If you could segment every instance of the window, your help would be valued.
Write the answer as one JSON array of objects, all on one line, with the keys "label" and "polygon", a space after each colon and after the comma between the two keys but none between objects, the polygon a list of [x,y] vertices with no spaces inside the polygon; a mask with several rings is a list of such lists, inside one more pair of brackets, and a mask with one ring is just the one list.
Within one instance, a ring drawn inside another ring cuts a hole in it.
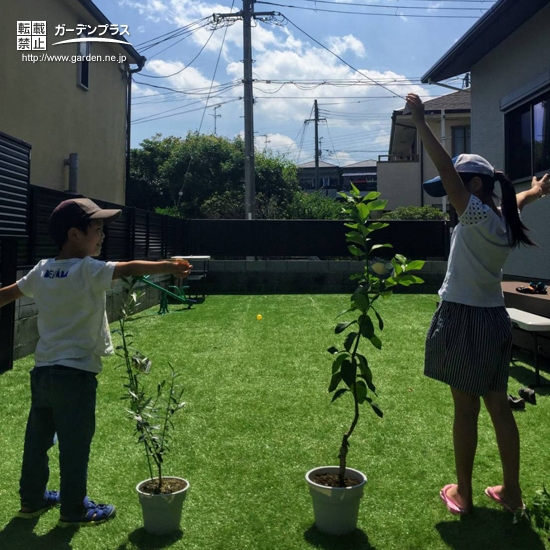
[{"label": "window", "polygon": [[[87,90],[89,89],[89,77],[90,63],[89,59],[90,53],[90,42],[81,42],[77,44],[78,48],[77,53],[79,59],[77,63],[77,85],[78,85]],[[84,32],[83,34],[80,36],[84,36]]]},{"label": "window", "polygon": [[453,158],[461,154],[467,153],[471,153],[471,128],[468,124],[468,126],[456,126],[452,127],[452,156]]},{"label": "window", "polygon": [[506,114],[505,122],[506,134],[506,160],[507,172],[512,180],[516,180],[530,177],[536,173],[550,169],[550,91],[515,109]]}]

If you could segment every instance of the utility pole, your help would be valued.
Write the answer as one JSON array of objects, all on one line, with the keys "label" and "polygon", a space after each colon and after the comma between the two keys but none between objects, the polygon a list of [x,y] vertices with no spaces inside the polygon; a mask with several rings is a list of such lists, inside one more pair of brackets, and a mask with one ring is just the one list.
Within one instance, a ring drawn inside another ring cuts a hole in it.
[{"label": "utility pole", "polygon": [[251,30],[252,6],[255,0],[243,0],[243,54],[244,72],[243,76],[244,96],[245,168],[245,219],[250,220],[255,219],[255,180],[254,157],[253,103],[252,60],[252,53]]},{"label": "utility pole", "polygon": [[318,124],[320,120],[327,120],[324,118],[320,119],[319,116],[318,105],[317,100],[314,100],[314,119],[308,119],[304,121],[306,122],[315,121],[315,176],[314,174],[315,181],[315,189],[319,190],[320,186],[319,181],[319,160],[320,156],[319,145],[318,128]]},{"label": "utility pole", "polygon": [[263,137],[265,138],[264,151],[265,153],[267,150],[267,144],[271,142],[272,141],[268,140],[269,134],[263,134],[259,137]]},{"label": "utility pole", "polygon": [[214,109],[214,114],[211,114],[209,115],[214,117],[214,135],[216,135],[217,131],[217,126],[216,121],[217,123],[217,118],[221,118],[221,114],[216,114],[217,108],[218,110],[221,106],[220,105],[216,105],[213,109]]},{"label": "utility pole", "polygon": [[275,12],[253,12],[253,5],[256,0],[243,0],[243,8],[241,12],[226,14],[213,14],[213,21],[214,25],[224,19],[243,19],[243,59],[244,69],[243,74],[244,98],[245,178],[245,219],[250,220],[255,219],[255,182],[254,149],[253,99],[252,54],[251,25],[252,18],[257,18],[261,21],[267,21],[281,13]]}]

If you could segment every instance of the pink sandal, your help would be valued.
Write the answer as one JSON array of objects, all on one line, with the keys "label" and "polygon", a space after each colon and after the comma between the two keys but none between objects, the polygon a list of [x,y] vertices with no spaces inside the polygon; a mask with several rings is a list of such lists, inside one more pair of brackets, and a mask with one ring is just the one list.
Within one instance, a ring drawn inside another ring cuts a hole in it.
[{"label": "pink sandal", "polygon": [[495,491],[495,487],[487,487],[484,492],[485,492],[486,496],[493,500],[503,507],[507,511],[514,514],[519,510],[525,510],[525,505],[524,503],[516,509],[514,509],[507,504]]},{"label": "pink sandal", "polygon": [[447,495],[448,490],[456,486],[456,484],[448,484],[442,488],[440,492],[440,496],[450,513],[457,515],[462,515],[469,514],[470,510],[462,508]]}]

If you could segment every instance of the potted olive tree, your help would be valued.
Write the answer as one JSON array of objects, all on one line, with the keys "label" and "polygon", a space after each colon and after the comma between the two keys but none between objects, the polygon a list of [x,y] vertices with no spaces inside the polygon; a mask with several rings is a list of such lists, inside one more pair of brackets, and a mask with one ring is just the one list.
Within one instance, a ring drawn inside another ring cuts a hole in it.
[{"label": "potted olive tree", "polygon": [[349,221],[344,224],[351,230],[346,235],[349,250],[356,259],[364,262],[363,270],[351,276],[359,284],[351,296],[349,308],[340,314],[352,318],[338,323],[335,328],[335,333],[345,335],[342,348],[330,347],[327,351],[332,355],[332,372],[328,392],[333,393],[332,402],[343,397],[349,399],[353,409],[352,422],[342,438],[339,449],[339,465],[314,468],[306,473],[306,480],[312,497],[316,527],[323,532],[339,535],[353,531],[357,525],[359,505],[367,479],[362,472],[347,467],[349,440],[360,418],[360,406],[366,404],[380,417],[384,415],[373,399],[377,392],[364,347],[369,345],[381,351],[382,342],[376,330],[383,331],[384,323],[378,309],[378,299],[389,298],[397,285],[407,286],[425,282],[410,272],[422,269],[425,261],[410,261],[398,253],[389,261],[378,261],[373,254],[381,248],[391,248],[391,244],[371,244],[371,234],[375,231],[387,227],[387,223],[372,221],[371,214],[384,209],[388,201],[378,199],[380,193],[372,192],[362,198],[358,189],[352,185],[351,194],[339,193],[346,201],[343,211]]},{"label": "potted olive tree", "polygon": [[180,527],[183,503],[189,488],[189,482],[183,478],[164,475],[164,465],[165,459],[170,450],[170,443],[174,426],[172,418],[186,404],[182,402],[183,390],[177,383],[179,375],[170,364],[170,376],[158,383],[154,391],[149,392],[143,378],[150,372],[151,361],[133,347],[133,336],[127,330],[127,321],[135,312],[143,292],[135,289],[134,281],[123,279],[122,283],[127,292],[122,306],[118,332],[121,338],[121,343],[117,348],[118,355],[122,358],[126,376],[124,386],[126,391],[123,397],[129,404],[126,410],[130,419],[135,423],[134,433],[145,454],[150,476],[147,480],[141,481],[136,487],[142,509],[145,529],[149,533],[162,535],[177,531]]}]

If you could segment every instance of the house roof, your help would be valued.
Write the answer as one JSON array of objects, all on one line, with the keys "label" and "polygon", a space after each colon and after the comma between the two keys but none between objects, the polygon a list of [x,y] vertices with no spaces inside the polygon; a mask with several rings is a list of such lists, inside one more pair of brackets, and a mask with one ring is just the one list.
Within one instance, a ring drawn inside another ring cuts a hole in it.
[{"label": "house roof", "polygon": [[499,0],[464,34],[460,40],[438,60],[421,79],[422,83],[437,82],[467,72],[479,61],[550,2],[550,0]]},{"label": "house roof", "polygon": [[346,169],[351,168],[360,168],[375,167],[377,166],[377,162],[376,160],[368,159],[370,160],[366,160],[350,164],[342,167]]},{"label": "house roof", "polygon": [[[90,0],[77,0],[100,24],[105,24],[110,25],[111,23],[108,19],[94,3]],[[129,43],[125,44],[121,44],[121,46],[130,56],[129,63],[137,64],[140,70],[145,65],[146,58],[140,55],[134,47]],[[123,36],[122,36],[119,38],[127,42]]]},{"label": "house roof", "polygon": [[[337,166],[323,161],[319,159],[319,168],[338,168]],[[315,161],[311,161],[298,165],[298,168],[315,168]]]},{"label": "house roof", "polygon": [[[470,89],[466,89],[444,95],[434,99],[428,100],[424,102],[426,112],[441,112],[441,110],[459,112],[469,112],[471,109],[471,96]],[[394,115],[403,115],[403,109],[394,111]]]}]

